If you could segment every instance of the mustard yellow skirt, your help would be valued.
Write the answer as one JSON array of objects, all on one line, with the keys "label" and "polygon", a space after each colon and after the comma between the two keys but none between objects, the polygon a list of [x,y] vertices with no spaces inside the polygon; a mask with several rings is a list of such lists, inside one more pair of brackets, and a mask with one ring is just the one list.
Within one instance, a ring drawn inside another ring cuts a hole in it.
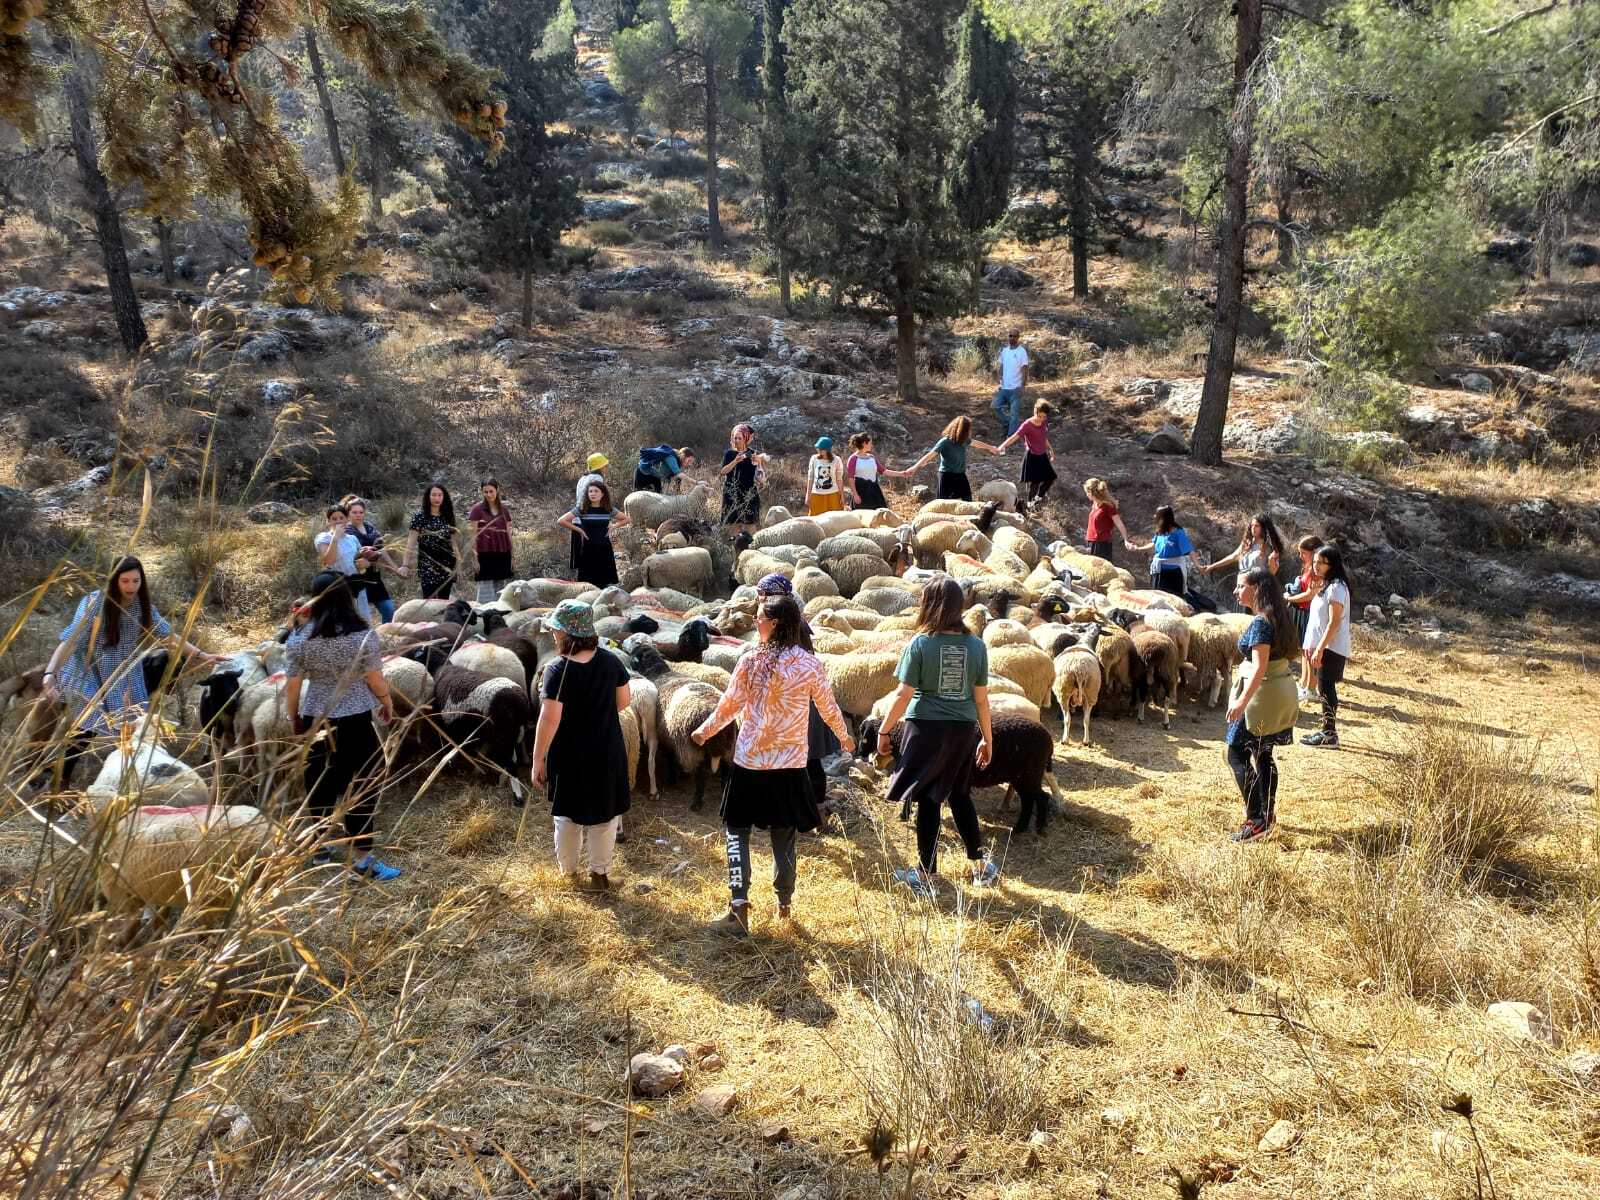
[{"label": "mustard yellow skirt", "polygon": [[808,514],[813,516],[828,512],[842,511],[844,507],[842,493],[838,492],[828,493],[813,493],[809,496]]}]

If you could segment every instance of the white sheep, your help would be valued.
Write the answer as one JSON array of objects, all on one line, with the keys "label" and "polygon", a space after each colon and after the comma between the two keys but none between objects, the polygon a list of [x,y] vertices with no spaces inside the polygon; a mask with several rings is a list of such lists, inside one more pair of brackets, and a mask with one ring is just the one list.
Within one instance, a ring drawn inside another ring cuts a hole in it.
[{"label": "white sheep", "polygon": [[846,714],[859,719],[870,714],[873,703],[899,686],[895,673],[899,658],[898,653],[852,653],[845,655],[823,654],[819,656],[826,671],[837,702]]},{"label": "white sheep", "polygon": [[1109,594],[1119,606],[1140,610],[1147,610],[1153,608],[1163,608],[1185,617],[1194,615],[1195,609],[1182,597],[1163,591],[1151,589],[1114,589]]},{"label": "white sheep", "polygon": [[854,649],[854,644],[849,636],[830,627],[813,624],[812,631],[813,647],[818,654],[832,654],[839,655],[846,654]]},{"label": "white sheep", "polygon": [[685,614],[703,602],[700,598],[684,591],[661,585],[653,588],[641,586],[630,592],[630,599],[633,606],[658,616],[657,610],[663,610],[673,614]]},{"label": "white sheep", "polygon": [[792,519],[792,513],[787,507],[780,505],[772,505],[767,509],[762,522],[763,527],[770,527]]},{"label": "white sheep", "polygon": [[863,587],[853,598],[858,606],[868,608],[881,614],[887,616],[918,606],[920,596],[899,588],[867,588]]},{"label": "white sheep", "polygon": [[996,545],[983,560],[990,569],[1009,576],[1021,583],[1029,575],[1029,567],[1023,559],[1014,553]]},{"label": "white sheep", "polygon": [[643,564],[646,586],[654,589],[667,588],[703,597],[715,588],[714,564],[709,550],[702,547],[684,547],[654,553],[645,558]]},{"label": "white sheep", "polygon": [[833,603],[823,600],[817,600],[815,612],[805,614],[814,626],[836,629],[847,634],[864,629],[877,629],[885,618],[874,610],[832,597]]},{"label": "white sheep", "polygon": [[818,556],[825,564],[828,560],[854,554],[864,554],[881,555],[879,544],[859,531],[852,531],[826,537],[815,549]]},{"label": "white sheep", "polygon": [[1012,644],[993,647],[989,652],[989,674],[1005,677],[1020,685],[1026,698],[1043,709],[1048,706],[1054,680],[1054,664],[1050,656],[1030,643],[1026,644]]},{"label": "white sheep", "polygon": [[849,531],[876,527],[885,528],[897,524],[899,519],[890,509],[850,509],[819,514],[812,518],[823,528],[825,535],[830,536]]},{"label": "white sheep", "polygon": [[764,547],[761,552],[771,557],[798,567],[806,565],[817,565],[820,561],[816,551],[798,543]]},{"label": "white sheep", "polygon": [[577,598],[586,592],[593,590],[592,585],[579,581],[544,578],[511,581],[501,590],[499,603],[511,612],[516,612],[533,607],[550,608],[567,599]]},{"label": "white sheep", "polygon": [[820,597],[838,597],[841,589],[831,576],[816,566],[806,566],[797,571],[793,580],[793,588],[795,596],[802,604]]},{"label": "white sheep", "polygon": [[992,534],[992,542],[995,547],[1004,549],[1014,554],[1024,562],[1029,571],[1039,564],[1041,553],[1037,541],[1025,531],[1002,525]]},{"label": "white sheep", "polygon": [[203,877],[238,867],[267,850],[275,837],[273,825],[259,810],[251,806],[207,807],[203,802],[195,806],[140,808],[115,821],[100,834],[96,858],[97,883],[113,912],[131,914],[143,907],[158,911],[169,907],[203,888]]},{"label": "white sheep", "polygon": [[[1027,627],[1021,623],[1007,618],[987,621],[981,628],[981,638],[988,647],[993,648],[1006,645],[1034,645],[1033,640]],[[980,608],[978,611],[988,612]]]},{"label": "white sheep", "polygon": [[701,480],[685,492],[674,494],[667,494],[644,490],[630,492],[623,500],[623,510],[634,525],[642,529],[653,531],[664,521],[672,517],[704,518],[712,487],[706,482]]},{"label": "white sheep", "polygon": [[823,528],[814,518],[799,516],[759,530],[753,536],[752,547],[758,549],[788,545],[801,545],[814,550],[826,536]]},{"label": "white sheep", "polygon": [[830,575],[837,586],[838,593],[849,598],[856,595],[868,579],[880,577],[889,574],[890,568],[887,561],[874,553],[853,553],[826,561],[823,568]]},{"label": "white sheep", "polygon": [[1103,678],[1101,665],[1095,651],[1085,646],[1072,646],[1056,655],[1054,661],[1053,695],[1063,715],[1062,744],[1069,744],[1073,708],[1079,708],[1082,714],[1083,743],[1087,745],[1090,740],[1091,713],[1098,701]]},{"label": "white sheep", "polygon": [[1186,681],[1189,691],[1196,696],[1205,695],[1207,706],[1215,708],[1234,667],[1242,661],[1237,646],[1240,634],[1216,614],[1198,614],[1187,619],[1190,637],[1185,658],[1195,669]]},{"label": "white sheep", "polygon": [[1168,635],[1174,642],[1177,647],[1180,661],[1188,661],[1192,631],[1189,620],[1170,610],[1149,607],[1140,614],[1140,619],[1144,625]]},{"label": "white sheep", "polygon": [[893,575],[881,575],[869,577],[861,585],[862,590],[891,588],[905,591],[920,598],[923,585],[916,581]]},{"label": "white sheep", "polygon": [[768,574],[779,574],[792,579],[796,569],[794,565],[773,557],[760,550],[748,549],[740,554],[735,567],[735,578],[742,584],[753,585]]},{"label": "white sheep", "polygon": [[520,658],[509,649],[483,642],[471,642],[461,646],[450,655],[449,663],[489,676],[508,680],[527,691],[528,685],[526,667]]},{"label": "white sheep", "polygon": [[[634,720],[642,743],[647,770],[649,796],[653,801],[658,795],[656,763],[659,743],[658,715],[659,697],[655,683],[636,673],[631,673],[629,678],[630,698],[628,713]],[[636,765],[629,773],[630,788],[636,777]],[[631,666],[631,658],[625,654],[620,654],[625,664]]]},{"label": "white sheep", "polygon": [[985,483],[978,488],[974,495],[974,501],[979,503],[998,502],[1003,510],[1015,511],[1017,507],[1018,489],[1016,483],[1008,480],[995,479]]},{"label": "white sheep", "polygon": [[135,803],[179,807],[206,804],[209,798],[209,787],[197,771],[168,752],[160,743],[162,720],[154,714],[144,714],[106,759],[95,779],[85,790],[86,799],[94,813],[104,812],[119,797]]},{"label": "white sheep", "polygon": [[756,647],[757,643],[730,638],[716,638],[703,654],[702,662],[731,674],[740,659]]}]

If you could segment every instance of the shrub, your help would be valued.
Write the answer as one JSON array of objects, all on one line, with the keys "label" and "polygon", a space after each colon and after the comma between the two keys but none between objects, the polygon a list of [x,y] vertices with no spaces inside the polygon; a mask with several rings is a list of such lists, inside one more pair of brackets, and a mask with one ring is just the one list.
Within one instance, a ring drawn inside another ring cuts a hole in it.
[{"label": "shrub", "polygon": [[1496,289],[1477,244],[1477,230],[1460,208],[1431,196],[1424,200],[1405,200],[1391,207],[1376,225],[1361,228],[1306,255],[1289,281],[1268,299],[1284,335],[1301,350],[1339,371],[1392,370],[1414,365],[1427,355],[1437,334],[1478,318],[1495,299]]},{"label": "shrub", "polygon": [[586,236],[595,244],[605,246],[621,246],[631,244],[635,239],[635,235],[623,222],[614,220],[590,222],[586,227]]},{"label": "shrub", "polygon": [[992,344],[989,339],[982,336],[966,339],[951,356],[950,363],[951,370],[958,374],[972,377],[985,375],[992,370],[994,361]]}]

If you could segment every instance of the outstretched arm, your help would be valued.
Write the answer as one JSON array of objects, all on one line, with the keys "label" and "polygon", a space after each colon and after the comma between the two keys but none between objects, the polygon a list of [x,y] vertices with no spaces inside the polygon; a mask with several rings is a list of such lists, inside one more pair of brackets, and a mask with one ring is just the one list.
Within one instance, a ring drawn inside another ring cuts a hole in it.
[{"label": "outstretched arm", "polygon": [[936,456],[934,450],[929,450],[911,466],[899,471],[884,470],[885,476],[900,478],[907,477],[915,473],[934,460]]}]

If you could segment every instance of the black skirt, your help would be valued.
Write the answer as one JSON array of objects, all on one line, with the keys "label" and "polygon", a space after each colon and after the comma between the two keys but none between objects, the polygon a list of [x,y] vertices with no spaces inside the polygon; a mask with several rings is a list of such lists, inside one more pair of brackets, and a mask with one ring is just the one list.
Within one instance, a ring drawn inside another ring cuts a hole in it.
[{"label": "black skirt", "polygon": [[477,569],[474,578],[479,581],[503,581],[512,579],[512,554],[508,551],[479,551],[477,557]]},{"label": "black skirt", "polygon": [[900,758],[886,796],[889,802],[926,801],[940,803],[970,790],[980,732],[976,721],[907,718],[902,725],[904,731],[900,739]]},{"label": "black skirt", "polygon": [[1023,459],[1021,477],[1022,483],[1032,483],[1053,482],[1058,478],[1048,455],[1026,452]]},{"label": "black skirt", "polygon": [[937,499],[954,499],[970,501],[972,496],[969,480],[965,473],[940,472],[938,476]]},{"label": "black skirt", "polygon": [[725,486],[722,498],[721,523],[725,525],[760,525],[760,493],[754,489],[744,491]]},{"label": "black skirt", "polygon": [[615,553],[609,537],[602,537],[591,534],[579,549],[576,567],[577,580],[603,588],[618,583]]},{"label": "black skirt", "polygon": [[1111,540],[1091,540],[1087,542],[1088,552],[1092,555],[1107,561],[1113,561],[1112,546]]},{"label": "black skirt", "polygon": [[885,509],[889,507],[881,487],[877,481],[870,481],[857,478],[854,485],[856,490],[860,497],[859,508],[864,509]]},{"label": "black skirt", "polygon": [[803,832],[815,829],[820,823],[820,816],[805,767],[757,770],[732,764],[721,807],[721,822],[728,828],[792,829]]}]

